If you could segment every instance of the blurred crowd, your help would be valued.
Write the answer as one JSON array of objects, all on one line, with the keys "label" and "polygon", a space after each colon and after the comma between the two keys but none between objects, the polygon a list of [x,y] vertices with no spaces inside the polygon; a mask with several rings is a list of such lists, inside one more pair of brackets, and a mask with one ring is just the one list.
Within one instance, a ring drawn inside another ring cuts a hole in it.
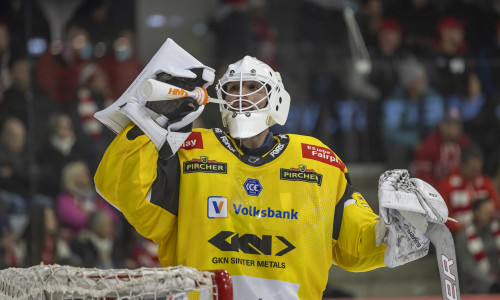
[{"label": "blurred crowd", "polygon": [[[97,194],[92,178],[103,152],[114,135],[94,118],[93,114],[114,102],[142,70],[143,66],[135,51],[134,8],[133,1],[93,1],[75,1],[65,24],[56,23],[65,17],[59,11],[62,2],[0,1],[0,245],[0,268],[33,266],[42,263],[51,264],[55,263],[86,267],[117,268],[158,267],[157,245],[139,235],[126,221],[120,213]],[[54,38],[57,26],[61,29],[60,38]],[[29,27],[31,39],[26,38],[28,24],[33,25]],[[30,16],[25,13],[29,2]]]},{"label": "blurred crowd", "polygon": [[[214,56],[207,62],[220,74],[228,64],[248,54],[257,57],[279,71],[293,98],[287,125],[273,127],[272,131],[311,135],[320,138],[347,162],[382,163],[387,169],[404,168],[432,185],[443,195],[452,217],[459,221],[446,223],[456,238],[460,270],[475,270],[462,276],[464,292],[500,292],[500,202],[498,193],[500,183],[500,0],[454,0],[442,1],[420,0],[361,0],[357,1],[325,0],[219,0],[206,20],[208,32],[214,39]],[[147,62],[141,61],[136,50],[135,1],[92,0],[64,2],[75,4],[63,14],[57,11],[58,1],[1,0],[0,8],[0,268],[54,263],[103,268],[158,266],[155,244],[139,236],[120,214],[96,193],[92,177],[101,157],[114,134],[93,117],[94,113],[110,105],[126,90]],[[195,125],[202,127],[222,126],[217,111],[209,107]],[[295,15],[288,16],[281,10],[286,4]],[[27,2],[31,13],[25,14]],[[346,11],[354,12],[352,20]]]}]

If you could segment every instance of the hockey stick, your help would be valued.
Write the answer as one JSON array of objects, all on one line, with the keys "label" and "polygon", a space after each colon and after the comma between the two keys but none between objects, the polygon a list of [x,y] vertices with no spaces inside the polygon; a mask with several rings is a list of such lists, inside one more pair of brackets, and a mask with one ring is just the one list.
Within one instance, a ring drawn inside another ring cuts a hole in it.
[{"label": "hockey stick", "polygon": [[431,241],[435,248],[441,283],[443,300],[460,300],[459,280],[456,262],[456,258],[454,242],[451,234],[447,227],[444,224],[432,223],[430,221],[425,235]]}]

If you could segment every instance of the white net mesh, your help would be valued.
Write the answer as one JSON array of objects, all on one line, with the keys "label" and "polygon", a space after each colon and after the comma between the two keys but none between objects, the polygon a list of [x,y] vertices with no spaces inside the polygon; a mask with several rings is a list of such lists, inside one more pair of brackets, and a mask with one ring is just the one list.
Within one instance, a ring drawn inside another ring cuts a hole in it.
[{"label": "white net mesh", "polygon": [[197,290],[197,299],[217,299],[217,287],[214,273],[181,266],[162,268],[142,268],[133,270],[123,269],[113,269],[105,270],[55,265],[35,266],[28,268],[11,268],[0,271],[0,299],[24,299],[28,300],[45,299],[166,299],[166,297],[189,293]]}]

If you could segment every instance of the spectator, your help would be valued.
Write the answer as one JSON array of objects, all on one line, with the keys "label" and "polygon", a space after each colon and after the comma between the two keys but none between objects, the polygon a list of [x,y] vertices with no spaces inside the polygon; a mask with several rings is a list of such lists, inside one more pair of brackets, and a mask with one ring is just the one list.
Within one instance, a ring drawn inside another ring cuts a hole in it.
[{"label": "spectator", "polygon": [[3,207],[3,203],[0,203],[0,270],[10,267],[19,267],[21,260],[21,254],[19,250],[18,243],[18,239],[11,225],[9,216],[6,212]]},{"label": "spectator", "polygon": [[384,159],[383,155],[382,138],[380,129],[382,122],[380,102],[388,97],[397,84],[399,76],[399,70],[401,63],[411,58],[412,54],[403,49],[401,44],[403,27],[395,19],[383,19],[379,24],[377,35],[377,42],[375,46],[370,49],[370,57],[372,61],[372,69],[368,76],[368,81],[376,90],[375,97],[366,99],[375,101],[366,101],[366,111],[367,122],[374,126],[367,126],[370,149],[370,155],[378,161],[382,161]]},{"label": "spectator", "polygon": [[475,200],[482,198],[489,198],[493,202],[495,209],[500,209],[500,203],[498,193],[491,179],[482,173],[483,163],[483,155],[480,149],[474,145],[470,145],[462,151],[460,164],[440,185],[438,190],[444,199],[448,207],[450,217],[455,219],[459,222],[448,221],[446,224],[452,233],[456,233],[472,223],[473,219],[472,204]]},{"label": "spectator", "polygon": [[85,28],[73,25],[68,28],[64,43],[60,41],[54,41],[48,50],[38,58],[36,67],[37,73],[37,79],[41,88],[48,93],[51,97],[60,107],[63,111],[68,113],[75,110],[76,104],[71,101],[75,99],[78,86],[78,78],[80,70],[92,59],[93,52],[88,33]]},{"label": "spectator", "polygon": [[110,105],[114,101],[111,97],[111,91],[108,82],[108,78],[103,69],[96,64],[87,64],[81,71],[79,78],[80,86],[77,94],[78,112],[80,119],[81,128],[85,134],[92,138],[94,143],[98,143],[102,141],[103,138],[102,125],[98,120],[93,117],[94,113]]},{"label": "spectator", "polygon": [[451,2],[444,14],[452,16],[463,22],[467,44],[475,51],[483,47],[489,40],[494,31],[494,22],[493,13],[485,2],[470,0],[456,0]]},{"label": "spectator", "polygon": [[[12,84],[5,92],[3,101],[0,104],[0,122],[10,117],[15,117],[21,120],[26,128],[30,131],[29,124],[29,113],[30,109],[29,104],[32,105],[34,121],[33,135],[38,143],[41,142],[41,138],[45,135],[47,128],[45,116],[55,109],[52,102],[47,96],[35,86],[31,85],[31,77],[30,64],[27,58],[23,57],[13,57],[9,64],[10,76]],[[33,98],[27,98],[30,91]]]},{"label": "spectator", "polygon": [[92,156],[92,152],[89,148],[89,144],[82,140],[82,138],[76,135],[73,125],[72,119],[66,114],[53,114],[49,119],[49,133],[48,138],[44,142],[37,154],[37,161],[40,165],[41,173],[45,175],[40,180],[40,191],[45,194],[54,197],[60,193],[61,172],[64,166],[68,163],[77,160],[84,160],[91,163],[93,161]]},{"label": "spectator", "polygon": [[419,144],[415,157],[415,177],[419,178],[427,182],[436,188],[438,188],[439,183],[447,177],[459,164],[462,149],[470,144],[470,140],[468,136],[464,134],[461,120],[458,116],[448,113],[444,117],[438,127]]},{"label": "spectator", "polygon": [[414,152],[419,141],[436,127],[443,117],[444,107],[443,101],[439,94],[428,84],[426,71],[424,67],[415,60],[410,60],[400,65],[400,79],[401,83],[396,87],[390,97],[384,101],[382,105],[383,119],[383,135],[387,158],[386,162],[389,168],[409,168],[409,164],[413,160]]},{"label": "spectator", "polygon": [[125,26],[128,28],[135,28],[135,0],[124,0],[120,1],[104,0],[88,0],[79,2],[81,3],[72,16],[71,23],[84,28],[88,31],[90,39],[94,46],[96,57],[100,58],[107,52],[112,51],[113,41],[118,34],[119,30]]},{"label": "spectator", "polygon": [[465,94],[453,96],[448,99],[447,106],[447,110],[454,111],[459,114],[464,121],[469,121],[478,118],[483,109],[486,107],[486,98],[482,91],[481,83],[478,76],[474,73],[470,73],[468,78],[467,85],[467,90]]},{"label": "spectator", "polygon": [[498,218],[498,211],[495,207],[495,205],[489,198],[479,198],[474,201],[471,206],[473,217],[473,222],[467,226],[455,236],[457,264],[460,277],[460,289],[462,293],[479,293],[483,294],[494,293],[500,293],[500,261],[499,257],[500,245],[500,224]]},{"label": "spectator", "polygon": [[[7,70],[7,76],[9,79],[9,86],[0,84],[0,87],[6,87],[2,94],[2,99],[0,102],[0,121],[2,121],[9,117],[14,117],[20,119],[26,128],[28,124],[28,117],[27,102],[25,93],[28,89],[30,85],[30,74],[29,63],[27,59],[17,58],[19,59],[11,59],[8,64]],[[1,28],[0,30],[0,36],[1,34]]]},{"label": "spectator", "polygon": [[71,251],[68,244],[60,237],[58,226],[58,222],[52,207],[36,205],[31,208],[29,215],[29,220],[22,236],[22,239],[25,246],[25,251],[24,266],[28,267],[40,264],[42,262],[47,265],[52,264],[74,264]]},{"label": "spectator", "polygon": [[495,187],[497,191],[500,191],[500,156],[499,154],[497,163],[495,164],[496,170],[493,176],[493,182]]},{"label": "spectator", "polygon": [[463,120],[464,128],[464,132],[480,147],[484,154],[484,170],[487,175],[493,176],[496,164],[498,161],[498,152],[500,149],[500,101],[490,96],[486,96],[482,91],[481,83],[478,77],[475,73],[470,73],[467,88],[467,94],[454,96],[448,99],[448,110],[459,114]]},{"label": "spectator", "polygon": [[79,258],[83,267],[90,268],[109,269],[115,267],[114,246],[114,231],[112,218],[109,213],[105,211],[95,210],[89,214],[87,227],[78,233],[77,238],[71,242],[71,249]]},{"label": "spectator", "polygon": [[436,23],[439,17],[439,12],[433,1],[425,0],[405,0],[401,1],[393,1],[392,4],[388,5],[385,11],[385,17],[396,19],[402,25],[405,30],[405,35],[402,43],[415,54],[419,56],[428,53],[432,48],[432,43]]},{"label": "spectator", "polygon": [[114,24],[112,16],[110,17],[111,1],[105,0],[93,0],[89,1],[83,1],[79,7],[76,10],[72,18],[71,23],[83,28],[86,28],[89,34],[89,40],[95,45],[102,43],[107,48],[111,45],[113,38],[116,34],[116,24]]},{"label": "spectator", "polygon": [[64,166],[61,178],[62,193],[57,196],[56,214],[61,225],[64,229],[63,237],[71,241],[77,234],[81,230],[88,227],[89,215],[97,210],[101,210],[106,212],[112,217],[113,222],[117,223],[119,219],[115,210],[101,198],[96,194],[91,175],[87,165],[84,161],[74,161]]},{"label": "spectator", "polygon": [[5,20],[0,20],[0,103],[2,103],[4,91],[10,86],[10,74],[8,66],[11,54],[10,47],[10,37],[8,28]]},{"label": "spectator", "polygon": [[1,133],[0,148],[0,198],[3,203],[5,210],[8,214],[25,214],[29,203],[29,186],[30,179],[27,150],[26,145],[26,130],[24,125],[18,118],[9,118],[3,124]]},{"label": "spectator", "polygon": [[113,42],[111,52],[109,52],[103,57],[98,60],[98,64],[104,69],[110,86],[112,99],[118,99],[133,81],[140,73],[144,66],[139,59],[136,52],[135,36],[132,30],[125,29],[120,31],[118,35]]},{"label": "spectator", "polygon": [[401,42],[403,29],[400,23],[393,19],[383,19],[378,27],[377,36],[377,46],[370,49],[370,57],[372,60],[372,70],[369,76],[369,82],[375,86],[379,90],[380,98],[379,100],[387,98],[397,84],[399,76],[399,72],[400,64],[409,59],[414,57],[413,55],[403,48]]},{"label": "spectator", "polygon": [[463,23],[455,17],[449,16],[445,16],[440,19],[437,25],[438,36],[434,45],[434,52],[430,59],[432,65],[431,80],[445,100],[451,96],[462,95],[467,95],[467,84],[470,74],[474,72],[475,62],[473,55],[468,51],[468,47],[465,40]]}]

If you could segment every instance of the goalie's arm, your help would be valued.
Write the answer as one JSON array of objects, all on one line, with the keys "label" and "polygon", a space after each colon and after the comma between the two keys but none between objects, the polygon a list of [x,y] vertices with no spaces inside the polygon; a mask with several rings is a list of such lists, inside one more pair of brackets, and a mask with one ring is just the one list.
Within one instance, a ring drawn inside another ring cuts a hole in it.
[{"label": "goalie's arm", "polygon": [[176,221],[178,198],[178,157],[172,157],[167,160],[159,159],[158,150],[151,140],[138,129],[134,124],[130,123],[117,136],[107,149],[101,161],[94,178],[97,192],[111,204],[119,209],[140,234],[156,242],[165,241],[170,235]]},{"label": "goalie's arm", "polygon": [[385,245],[376,246],[376,240],[375,227],[377,223],[377,216],[372,210],[361,194],[356,191],[349,183],[343,183],[346,187],[344,193],[335,208],[335,216],[333,230],[332,254],[334,263],[347,271],[358,272],[368,271],[385,266],[384,259]]}]

